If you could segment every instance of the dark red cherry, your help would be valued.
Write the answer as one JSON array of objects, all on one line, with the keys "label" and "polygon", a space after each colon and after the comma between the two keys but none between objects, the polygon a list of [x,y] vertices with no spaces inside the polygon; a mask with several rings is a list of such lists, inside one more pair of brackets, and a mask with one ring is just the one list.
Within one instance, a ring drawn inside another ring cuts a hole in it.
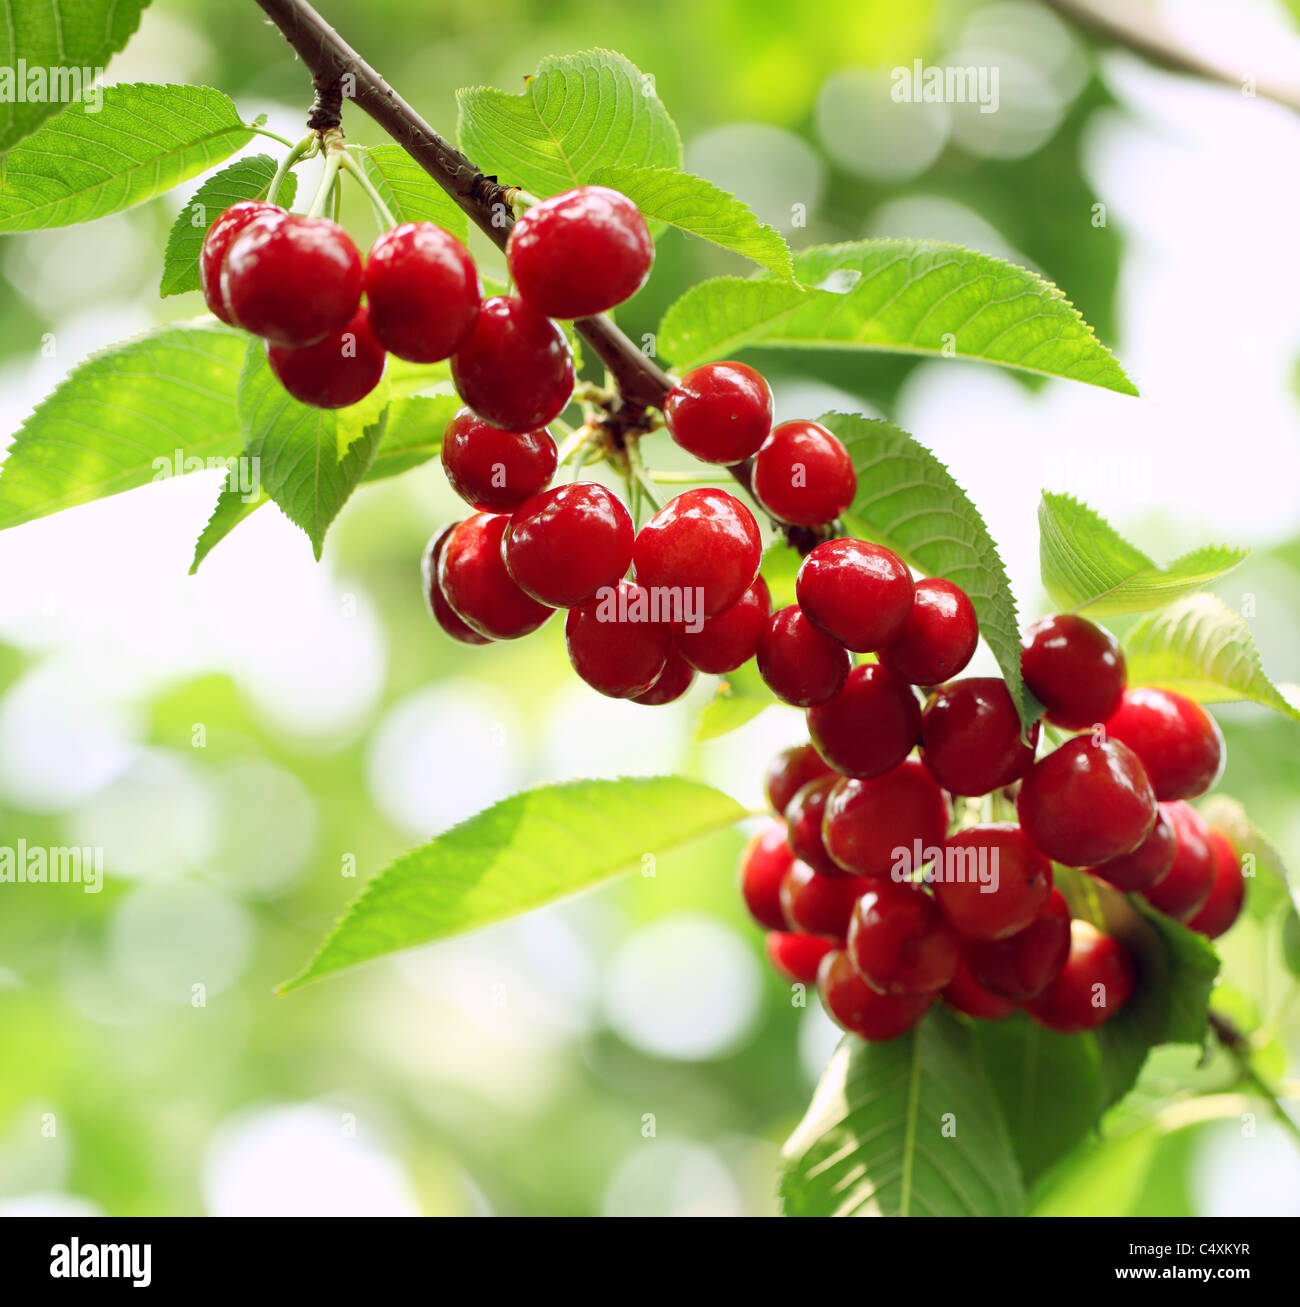
[{"label": "dark red cherry", "polygon": [[898,635],[878,653],[878,660],[895,676],[920,686],[937,685],[959,674],[968,664],[976,649],[980,632],[973,604],[962,589],[944,578],[927,578],[916,583],[912,605]]},{"label": "dark red cherry", "polygon": [[438,582],[447,600],[458,616],[479,633],[492,639],[513,639],[527,634],[541,626],[554,611],[524,593],[507,574],[501,555],[501,541],[507,520],[503,515],[475,514],[456,526],[443,545],[438,568]]},{"label": "dark red cherry", "polygon": [[445,542],[459,523],[452,523],[433,536],[426,547],[422,558],[421,569],[425,599],[431,613],[442,629],[449,637],[466,644],[479,645],[490,643],[487,638],[466,624],[451,607],[442,591],[437,575],[439,559]]},{"label": "dark red cherry", "polygon": [[1215,874],[1210,894],[1202,907],[1186,924],[1192,929],[1212,939],[1223,935],[1236,921],[1244,905],[1245,887],[1241,863],[1231,842],[1223,832],[1211,827],[1209,837],[1214,859]]},{"label": "dark red cherry", "polygon": [[199,264],[201,288],[207,308],[221,321],[234,325],[222,293],[222,274],[230,247],[235,239],[254,218],[285,212],[279,206],[260,201],[241,201],[227,208],[209,227],[201,248]]},{"label": "dark red cherry", "polygon": [[1025,743],[1019,714],[1002,678],[963,678],[940,687],[930,699],[923,716],[921,759],[942,786],[954,795],[979,796],[1008,785],[1023,775],[1032,764],[1040,727],[1035,722]]},{"label": "dark red cherry", "polygon": [[1153,687],[1126,690],[1117,710],[1104,725],[1108,735],[1128,746],[1140,758],[1159,801],[1194,798],[1206,792],[1217,782],[1224,765],[1224,741],[1216,720],[1199,704],[1179,694]]},{"label": "dark red cherry", "polygon": [[906,565],[891,551],[879,545],[851,538],[838,538],[818,544],[806,557],[796,576],[796,595],[800,607],[815,626],[853,652],[867,652],[882,649],[901,633],[913,603],[913,583]]},{"label": "dark red cherry", "polygon": [[934,894],[940,908],[959,935],[968,940],[998,940],[1017,934],[1032,924],[1046,906],[1053,889],[1052,863],[1032,845],[1014,822],[970,826],[955,833],[946,842],[943,858],[934,871]]},{"label": "dark red cherry", "polygon": [[554,440],[545,429],[522,433],[508,432],[484,422],[464,406],[453,417],[444,431],[441,449],[441,461],[450,486],[460,497],[481,511],[508,513],[547,487],[556,469],[557,452]]},{"label": "dark red cherry", "polygon": [[604,587],[596,597],[570,608],[564,629],[570,661],[580,677],[600,693],[617,698],[632,698],[649,690],[665,667],[671,647],[671,634],[668,626],[649,619],[650,597],[638,584],[621,579],[616,586]]},{"label": "dark red cherry", "polygon": [[765,580],[759,574],[737,601],[714,616],[704,619],[698,630],[681,629],[676,631],[675,638],[678,649],[692,666],[705,673],[724,674],[735,670],[755,655],[771,614],[770,594]]},{"label": "dark red cherry", "polygon": [[845,648],[815,628],[797,605],[790,605],[772,615],[761,632],[757,650],[757,666],[762,679],[776,697],[786,703],[801,707],[810,707],[827,701],[842,690],[852,665],[851,657]]},{"label": "dark red cherry", "polygon": [[1072,924],[1069,956],[1060,974],[1042,993],[1026,1005],[1030,1015],[1043,1026],[1061,1033],[1076,1033],[1098,1027],[1115,1015],[1131,997],[1136,983],[1136,970],[1127,949],[1114,937],[1100,932],[1088,922],[1076,919]]},{"label": "dark red cherry", "polygon": [[828,797],[838,778],[833,775],[827,775],[811,780],[798,790],[784,810],[788,842],[795,856],[814,870],[827,876],[840,876],[844,874],[840,866],[829,856],[823,841],[823,819]]},{"label": "dark red cherry", "polygon": [[1175,836],[1175,853],[1172,865],[1166,875],[1143,892],[1147,901],[1164,913],[1182,922],[1188,922],[1200,912],[1210,897],[1215,882],[1216,859],[1209,828],[1199,813],[1185,802],[1176,801],[1161,805],[1163,812],[1173,828]]},{"label": "dark red cherry", "polygon": [[647,691],[632,696],[632,702],[650,706],[662,706],[680,699],[690,688],[695,679],[696,672],[675,647],[670,646],[665,666]]},{"label": "dark red cherry", "polygon": [[785,824],[779,820],[767,823],[746,845],[739,860],[739,877],[741,892],[750,914],[758,924],[771,930],[786,931],[787,925],[780,899],[781,882],[795,860],[787,842]]},{"label": "dark red cherry", "polygon": [[955,976],[959,957],[958,939],[931,896],[917,884],[873,879],[853,909],[846,946],[852,964],[867,983],[879,993],[897,996],[933,993],[944,988]]},{"label": "dark red cherry", "polygon": [[1003,1019],[1017,1010],[1015,1003],[998,995],[982,986],[974,977],[963,957],[959,962],[952,981],[942,990],[942,998],[951,1008],[978,1019],[991,1020]]},{"label": "dark red cherry", "polygon": [[768,957],[775,970],[792,984],[797,983],[808,985],[816,983],[819,966],[823,957],[834,947],[834,942],[824,938],[796,932],[772,931],[766,936],[765,946]]},{"label": "dark red cherry", "polygon": [[854,903],[868,885],[863,880],[838,873],[831,875],[822,874],[796,859],[781,881],[780,899],[783,912],[789,929],[842,941],[847,934]]},{"label": "dark red cherry", "polygon": [[769,804],[778,815],[782,814],[797,791],[807,782],[824,776],[835,775],[810,743],[786,748],[775,755],[768,767],[765,778],[765,794]]},{"label": "dark red cherry", "polygon": [[829,793],[823,820],[823,837],[826,851],[840,868],[863,876],[904,878],[920,870],[934,856],[940,853],[951,815],[945,793],[918,761],[906,760],[893,769],[872,779],[841,778]]},{"label": "dark red cherry", "polygon": [[725,361],[706,364],[685,374],[668,394],[663,411],[668,432],[679,446],[706,463],[735,465],[754,455],[771,430],[773,403],[771,390],[761,374],[742,363]]},{"label": "dark red cherry", "polygon": [[809,733],[822,758],[843,775],[868,778],[880,775],[899,765],[920,739],[921,708],[913,687],[896,679],[878,663],[854,667],[840,692],[826,702],[810,708],[807,713]]},{"label": "dark red cherry", "polygon": [[1163,805],[1158,805],[1157,818],[1147,838],[1132,852],[1090,868],[1091,873],[1124,892],[1137,892],[1152,888],[1160,882],[1173,866],[1176,848],[1175,828],[1166,815]]},{"label": "dark red cherry", "polygon": [[974,979],[990,992],[1011,1000],[1022,1001],[1040,993],[1059,975],[1069,955],[1071,916],[1067,901],[1058,889],[1053,888],[1043,910],[1029,926],[1015,934],[1001,939],[967,941],[963,947],[963,956]]},{"label": "dark red cherry", "polygon": [[877,1042],[892,1040],[912,1029],[926,1012],[936,997],[932,994],[893,997],[880,994],[870,988],[858,973],[845,952],[837,949],[826,954],[819,967],[818,988],[826,1013],[843,1029],[866,1040]]},{"label": "dark red cherry", "polygon": [[360,402],[377,386],[383,374],[386,356],[370,330],[366,307],[360,306],[342,332],[329,336],[313,345],[297,348],[268,344],[266,350],[269,364],[285,390],[302,403],[325,409],[343,408]]},{"label": "dark red cherry", "polygon": [[849,452],[834,434],[813,421],[800,420],[781,423],[773,429],[754,457],[753,474],[754,495],[768,512],[779,521],[799,525],[819,525],[833,522],[852,504],[856,488],[856,474]]},{"label": "dark red cherry", "polygon": [[1047,720],[1067,729],[1083,730],[1106,721],[1117,709],[1126,684],[1126,662],[1118,641],[1107,630],[1076,614],[1061,614],[1040,620],[1029,627],[1023,636],[1021,661],[1025,683],[1044,706]]}]

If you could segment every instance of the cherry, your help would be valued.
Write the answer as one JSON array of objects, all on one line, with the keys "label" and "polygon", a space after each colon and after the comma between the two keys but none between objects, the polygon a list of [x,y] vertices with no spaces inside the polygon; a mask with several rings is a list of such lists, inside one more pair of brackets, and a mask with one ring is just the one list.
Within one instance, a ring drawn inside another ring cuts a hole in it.
[{"label": "cherry", "polygon": [[846,948],[854,968],[879,993],[897,996],[932,993],[945,987],[954,978],[959,958],[958,938],[931,896],[915,883],[874,880],[853,908]]},{"label": "cherry", "polygon": [[1137,981],[1134,964],[1126,948],[1115,938],[1099,931],[1087,921],[1072,921],[1069,955],[1061,973],[1043,992],[1027,1004],[1028,1013],[1043,1026],[1061,1033],[1075,1033],[1096,1028],[1111,1018],[1131,997]]},{"label": "cherry", "polygon": [[780,889],[782,880],[793,864],[794,857],[786,840],[786,828],[782,821],[772,821],[752,837],[743,850],[739,863],[739,877],[741,892],[750,914],[758,924],[771,930],[786,931],[787,923],[781,906]]},{"label": "cherry", "polygon": [[464,344],[474,327],[482,304],[482,288],[473,259],[465,245],[453,235],[430,221],[402,223],[378,237],[370,251],[365,265],[364,284],[374,334],[389,352],[409,362],[428,364],[446,359]]},{"label": "cherry", "polygon": [[784,815],[787,827],[787,840],[795,856],[814,870],[826,876],[843,876],[843,869],[830,857],[823,840],[823,821],[828,798],[838,779],[833,774],[812,779],[799,789],[785,808]]},{"label": "cherry", "polygon": [[241,201],[227,208],[209,227],[201,248],[199,266],[202,293],[208,309],[221,321],[233,325],[233,319],[222,294],[221,279],[226,259],[231,245],[235,239],[254,218],[286,212],[276,205],[260,201]]},{"label": "cherry", "polygon": [[377,386],[383,374],[386,356],[370,329],[366,307],[360,306],[342,331],[308,346],[293,348],[267,343],[266,352],[271,368],[286,391],[302,403],[325,409],[338,409],[358,403]]},{"label": "cherry", "polygon": [[967,962],[961,957],[952,981],[942,990],[942,998],[951,1008],[978,1019],[995,1020],[1005,1018],[1017,1010],[1015,1003],[996,994],[982,986],[974,977]]},{"label": "cherry", "polygon": [[897,636],[878,653],[879,662],[896,676],[917,685],[930,686],[949,680],[964,669],[975,652],[979,635],[978,621],[971,601],[961,588],[944,578],[928,578],[915,583],[912,606]]},{"label": "cherry", "polygon": [[1148,902],[1161,911],[1179,921],[1188,922],[1200,912],[1210,898],[1216,878],[1216,855],[1211,841],[1209,828],[1199,813],[1183,801],[1175,801],[1161,806],[1175,833],[1175,854],[1171,868],[1157,883],[1147,888],[1143,893]]},{"label": "cherry", "polygon": [[906,566],[893,552],[881,546],[850,538],[838,538],[818,544],[805,558],[796,575],[796,595],[800,607],[816,627],[855,653],[882,649],[901,633],[913,602],[913,582]]},{"label": "cherry", "polygon": [[1224,741],[1217,722],[1203,707],[1182,695],[1155,688],[1139,688],[1126,691],[1117,709],[1104,726],[1109,736],[1123,742],[1141,759],[1159,801],[1194,798],[1208,791],[1218,779],[1224,764]]},{"label": "cherry", "polygon": [[553,318],[576,319],[603,313],[624,301],[645,285],[656,252],[646,223],[634,202],[618,191],[602,186],[586,185],[552,196],[529,208],[512,228],[506,248],[507,266],[520,295],[537,312]]},{"label": "cherry", "polygon": [[774,695],[783,702],[801,707],[810,707],[826,702],[841,691],[849,674],[852,664],[851,656],[845,648],[815,628],[797,605],[790,605],[772,615],[761,633],[757,649],[757,667],[762,678]]},{"label": "cherry", "polygon": [[462,407],[452,418],[444,431],[441,448],[441,461],[449,483],[459,496],[481,511],[508,513],[547,487],[556,469],[557,452],[554,440],[545,429],[522,433],[508,432],[484,422],[467,407]]},{"label": "cherry", "polygon": [[866,779],[886,773],[902,762],[920,737],[921,709],[913,687],[896,679],[878,663],[854,667],[840,692],[831,699],[807,710],[809,733],[822,758],[842,774]]},{"label": "cherry", "polygon": [[670,629],[662,623],[640,620],[650,600],[641,586],[621,579],[615,587],[605,587],[597,596],[569,609],[564,632],[570,661],[578,675],[593,688],[610,697],[631,698],[649,691],[666,665],[671,647]]},{"label": "cherry", "polygon": [[1025,684],[1044,705],[1047,720],[1066,729],[1081,730],[1106,721],[1117,708],[1126,683],[1126,662],[1118,641],[1107,630],[1075,614],[1062,614],[1042,619],[1029,627],[1023,636],[1021,662]]},{"label": "cherry", "polygon": [[1054,886],[1051,862],[1031,844],[1019,827],[1011,822],[965,827],[947,840],[943,860],[934,875],[934,895],[947,920],[965,940],[1000,940],[1016,934],[1030,926],[1047,905]]},{"label": "cherry", "polygon": [[363,280],[361,256],[344,228],[328,219],[281,212],[258,216],[244,226],[229,247],[221,279],[221,293],[234,323],[274,344],[296,348],[310,346],[346,329],[360,302]]},{"label": "cherry", "polygon": [[437,575],[439,584],[453,611],[477,632],[492,639],[514,639],[534,631],[549,618],[553,610],[524,593],[509,576],[501,557],[501,540],[508,520],[504,516],[481,513],[469,517],[455,527],[443,545]]},{"label": "cherry", "polygon": [[1176,848],[1176,836],[1174,826],[1168,818],[1163,805],[1158,805],[1157,817],[1149,835],[1134,851],[1090,868],[1091,873],[1123,892],[1137,892],[1153,887],[1161,881],[1173,866]]},{"label": "cherry", "polygon": [[894,997],[878,994],[859,975],[845,952],[835,948],[823,957],[818,974],[818,988],[826,1013],[846,1031],[869,1041],[882,1042],[897,1038],[914,1027],[934,1001],[933,993]]},{"label": "cherry", "polygon": [[703,462],[728,465],[739,463],[754,455],[770,432],[773,412],[772,392],[762,374],[742,363],[725,361],[706,364],[685,374],[669,392],[663,409],[667,430],[678,445]]},{"label": "cherry", "polygon": [[1235,849],[1225,834],[1217,829],[1211,827],[1209,838],[1214,857],[1215,874],[1210,894],[1202,907],[1186,924],[1192,929],[1212,939],[1223,935],[1234,923],[1243,908],[1245,889],[1241,864]]},{"label": "cherry", "polygon": [[506,430],[527,431],[543,427],[557,417],[569,403],[575,378],[572,354],[564,334],[555,323],[533,311],[521,298],[501,296],[485,300],[467,339],[451,358],[451,375],[462,400],[483,420]]},{"label": "cherry", "polygon": [[790,982],[808,985],[816,983],[819,966],[823,957],[834,947],[834,941],[798,932],[770,931],[764,939],[767,955],[775,970]]},{"label": "cherry", "polygon": [[813,421],[788,421],[774,427],[754,457],[753,482],[755,497],[775,519],[797,525],[820,525],[834,521],[851,505],[856,491],[856,474],[849,452],[834,434]]},{"label": "cherry", "polygon": [[735,670],[754,656],[771,615],[771,601],[766,581],[759,574],[737,601],[714,616],[704,619],[699,631],[677,630],[675,640],[678,649],[692,667],[707,673],[724,674]]},{"label": "cherry", "polygon": [[679,699],[689,690],[695,679],[696,672],[675,647],[670,646],[666,662],[663,669],[649,688],[642,693],[631,696],[633,702],[645,705],[656,706],[666,705]]},{"label": "cherry", "polygon": [[783,876],[780,889],[780,902],[789,929],[842,941],[846,938],[854,903],[865,887],[859,878],[823,874],[796,860]]},{"label": "cherry", "polygon": [[765,779],[765,792],[768,802],[776,813],[782,814],[797,791],[809,781],[834,774],[810,743],[789,747],[779,752],[768,766]]},{"label": "cherry", "polygon": [[1156,819],[1156,800],[1138,756],[1117,740],[1096,741],[1090,736],[1075,736],[1036,763],[1023,779],[1016,804],[1025,835],[1047,856],[1068,866],[1090,866],[1132,852],[1146,839]]},{"label": "cherry", "polygon": [[1001,678],[964,678],[940,687],[932,696],[924,712],[921,743],[921,759],[942,786],[954,795],[979,796],[1011,784],[1022,776],[1032,764],[1040,727],[1035,722],[1025,743],[1020,719],[1006,684]]},{"label": "cherry", "polygon": [[506,565],[515,581],[532,597],[557,607],[572,607],[597,597],[599,591],[617,585],[631,563],[634,533],[632,518],[621,500],[595,481],[562,485],[538,494],[521,504],[512,515],[505,535],[504,554]]},{"label": "cherry", "polygon": [[453,639],[471,645],[482,645],[490,642],[487,638],[466,624],[451,607],[442,591],[437,575],[439,559],[446,540],[459,523],[452,523],[433,536],[426,547],[421,564],[421,568],[425,598],[430,611],[444,632]]},{"label": "cherry", "polygon": [[633,546],[633,560],[638,582],[649,588],[665,588],[682,594],[695,588],[700,591],[704,617],[713,616],[737,601],[757,576],[761,550],[761,537],[753,515],[738,499],[721,489],[692,489],[674,497],[641,528]]},{"label": "cherry", "polygon": [[995,995],[1018,1001],[1031,998],[1042,992],[1059,974],[1066,962],[1070,950],[1071,918],[1068,903],[1058,888],[1053,888],[1042,912],[1023,930],[1002,939],[969,941],[963,946],[963,956],[975,981]]},{"label": "cherry", "polygon": [[833,787],[826,802],[822,832],[826,850],[838,867],[861,876],[898,878],[919,871],[927,859],[926,850],[937,850],[943,843],[951,815],[946,795],[919,761],[905,760],[893,769],[872,779],[842,778]]}]

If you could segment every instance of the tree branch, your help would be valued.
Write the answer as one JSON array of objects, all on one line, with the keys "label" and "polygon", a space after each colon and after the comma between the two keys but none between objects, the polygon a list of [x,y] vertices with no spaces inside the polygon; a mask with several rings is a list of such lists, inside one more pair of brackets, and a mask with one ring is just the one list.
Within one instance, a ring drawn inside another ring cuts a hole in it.
[{"label": "tree branch", "polygon": [[1250,1042],[1229,1018],[1212,1009],[1207,1012],[1210,1029],[1219,1043],[1235,1062],[1240,1080],[1266,1101],[1280,1124],[1300,1142],[1300,1124],[1284,1108],[1277,1093],[1263,1078],[1254,1067]]}]

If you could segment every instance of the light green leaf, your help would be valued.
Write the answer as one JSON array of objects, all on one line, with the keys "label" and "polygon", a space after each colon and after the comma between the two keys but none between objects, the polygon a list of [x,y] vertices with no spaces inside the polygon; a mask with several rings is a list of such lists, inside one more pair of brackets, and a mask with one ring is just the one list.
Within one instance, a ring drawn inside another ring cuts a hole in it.
[{"label": "light green leaf", "polygon": [[367,147],[359,153],[364,170],[398,223],[417,222],[432,222],[455,235],[463,242],[468,241],[468,219],[466,214],[451,198],[405,150],[393,143]]},{"label": "light green leaf", "polygon": [[696,723],[694,738],[698,744],[721,736],[741,727],[777,702],[758,674],[756,667],[752,660],[738,669],[719,678],[713,698],[703,706]]},{"label": "light green leaf", "polygon": [[1244,562],[1248,551],[1219,546],[1198,549],[1161,568],[1123,537],[1092,509],[1067,495],[1044,491],[1039,509],[1041,575],[1045,589],[1059,609],[1085,613],[1094,618],[1150,611],[1185,594],[1196,591]]},{"label": "light green leaf", "polygon": [[384,955],[483,927],[596,885],[640,865],[643,856],[665,854],[737,823],[746,813],[733,799],[707,786],[677,777],[587,780],[544,786],[511,796],[463,822],[395,862],[367,885],[306,968],[281,988],[281,993],[330,973]]},{"label": "light green leaf", "polygon": [[447,424],[462,405],[458,395],[415,395],[396,398],[390,403],[384,435],[374,459],[362,479],[368,483],[392,477],[439,456],[443,434]]},{"label": "light green leaf", "polygon": [[251,493],[240,485],[239,469],[232,469],[220,493],[214,509],[197,542],[189,571],[192,576],[213,549],[258,508],[269,500],[265,492],[261,488]]},{"label": "light green leaf", "polygon": [[760,567],[761,574],[768,585],[773,611],[796,602],[795,585],[797,574],[802,558],[799,553],[782,539],[775,539],[764,552]]}]

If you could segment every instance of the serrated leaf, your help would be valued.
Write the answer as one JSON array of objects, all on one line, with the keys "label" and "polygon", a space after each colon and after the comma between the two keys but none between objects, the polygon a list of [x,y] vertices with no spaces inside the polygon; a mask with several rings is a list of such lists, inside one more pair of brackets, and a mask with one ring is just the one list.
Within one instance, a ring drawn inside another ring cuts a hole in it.
[{"label": "serrated leaf", "polygon": [[414,395],[395,398],[390,405],[383,439],[362,481],[369,483],[395,476],[439,456],[443,434],[447,424],[462,405],[458,395]]},{"label": "serrated leaf", "polygon": [[0,530],[169,476],[237,456],[241,448],[235,397],[246,337],[215,322],[199,325],[182,323],[164,327],[97,353],[76,367],[35,410],[18,431],[0,470]]},{"label": "serrated leaf", "polygon": [[668,309],[659,328],[659,349],[682,371],[752,346],[801,348],[864,349],[970,359],[1080,381],[1129,394],[1138,392],[1113,357],[1058,288],[1029,271],[962,247],[933,241],[884,239],[810,248],[795,257],[797,285],[770,279],[720,278],[697,284]]},{"label": "serrated leaf", "polygon": [[89,114],[83,104],[71,107],[0,158],[0,232],[28,231],[88,222],[142,203],[209,169],[245,145],[253,136],[228,96],[214,88],[135,83],[104,88],[101,111]]},{"label": "serrated leaf", "polygon": [[1044,491],[1039,507],[1040,563],[1043,584],[1054,604],[1062,610],[1084,612],[1095,618],[1151,611],[1185,594],[1194,592],[1241,564],[1249,551],[1218,546],[1197,549],[1162,568],[1129,542],[1092,509],[1068,495]]},{"label": "serrated leaf", "polygon": [[405,150],[393,143],[367,147],[359,152],[360,161],[367,175],[398,223],[431,222],[449,231],[465,243],[468,239],[468,216]]},{"label": "serrated leaf", "polygon": [[654,91],[652,82],[621,54],[595,48],[575,55],[545,57],[520,94],[480,87],[459,90],[459,135],[462,148],[484,171],[498,175],[503,183],[520,186],[542,198],[592,181],[598,169],[615,165],[678,168],[681,162],[681,142],[677,130]]},{"label": "serrated leaf", "polygon": [[639,865],[646,854],[660,856],[733,825],[746,811],[728,795],[696,782],[670,777],[577,781],[539,787],[504,799],[401,858],[375,877],[349,908],[307,968],[280,988],[282,992],[369,959],[480,928],[599,884]]},{"label": "serrated leaf", "polygon": [[238,469],[232,469],[223,485],[212,513],[197,541],[189,572],[193,576],[211,551],[258,508],[269,500],[265,491],[260,489],[251,494],[241,483]]},{"label": "serrated leaf", "polygon": [[942,1008],[932,1010],[913,1031],[883,1044],[846,1036],[832,1056],[805,1115],[783,1149],[782,1205],[785,1215],[1013,1216],[1022,1213],[1024,1198],[1012,1146],[993,1085],[985,1071],[968,1028]]},{"label": "serrated leaf", "polygon": [[760,677],[752,660],[738,669],[719,678],[713,698],[703,706],[697,719],[694,735],[695,742],[701,743],[721,736],[741,727],[756,717],[764,710],[777,702]]},{"label": "serrated leaf", "polygon": [[1246,891],[1244,910],[1257,919],[1263,919],[1285,905],[1295,912],[1296,896],[1282,855],[1268,837],[1254,825],[1239,802],[1225,794],[1215,794],[1202,802],[1198,808],[1207,823],[1225,834],[1242,861]]},{"label": "serrated leaf", "polygon": [[[165,297],[201,289],[199,263],[202,246],[209,226],[227,208],[239,202],[265,199],[277,168],[277,161],[268,155],[260,154],[238,160],[208,178],[176,217],[169,234],[159,295]],[[296,193],[297,179],[292,171],[284,179],[277,201],[284,208],[291,207]]]}]

